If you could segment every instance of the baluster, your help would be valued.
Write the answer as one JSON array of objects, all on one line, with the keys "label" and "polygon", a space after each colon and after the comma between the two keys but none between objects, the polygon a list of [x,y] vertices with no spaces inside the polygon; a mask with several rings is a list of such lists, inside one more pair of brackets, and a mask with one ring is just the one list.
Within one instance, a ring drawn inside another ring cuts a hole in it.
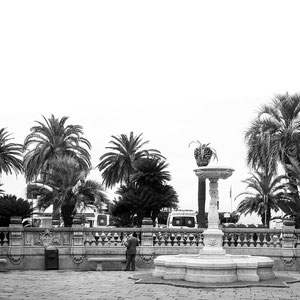
[{"label": "baluster", "polygon": [[189,237],[189,242],[190,246],[192,246],[194,242],[194,234],[190,233],[188,239]]},{"label": "baluster", "polygon": [[127,233],[125,232],[121,232],[120,236],[121,242],[121,246],[126,246],[124,244],[128,237],[127,238]]},{"label": "baluster", "polygon": [[235,234],[231,232],[232,233],[229,233],[228,237],[229,243],[229,247],[235,247]]},{"label": "baluster", "polygon": [[177,244],[175,242],[175,246],[178,245],[176,246],[180,246],[181,236],[180,232],[179,234],[178,232],[176,236]]},{"label": "baluster", "polygon": [[[105,246],[105,242],[106,236],[104,232],[101,232],[100,239],[100,245]],[[98,246],[98,243],[97,244]]]},{"label": "baluster", "polygon": [[170,235],[171,245],[174,246],[175,235],[173,233]]},{"label": "baluster", "polygon": [[164,233],[163,239],[164,237],[164,242],[165,246],[169,246],[168,245],[170,241],[170,236],[169,238],[170,234],[168,233]]},{"label": "baluster", "polygon": [[252,232],[253,233],[249,233],[249,247],[254,247],[254,233]]},{"label": "baluster", "polygon": [[276,248],[278,244],[278,238],[277,234],[273,234],[271,240],[272,247],[275,247]]},{"label": "baluster", "polygon": [[247,244],[247,233],[242,232],[241,234],[240,232],[241,247],[245,247],[249,246]]},{"label": "baluster", "polygon": [[257,247],[262,247],[263,243],[263,238],[264,238],[262,233],[258,233],[257,236],[256,248]]},{"label": "baluster", "polygon": [[228,247],[229,246],[228,241],[228,233],[224,233],[223,242],[223,247]]},{"label": "baluster", "polygon": [[267,247],[268,246],[267,237],[267,233],[263,233],[263,236],[262,247]]},{"label": "baluster", "polygon": [[235,246],[239,248],[240,246],[241,248],[241,233],[239,232],[237,232],[236,235],[237,236],[235,244],[237,244]]},{"label": "baluster", "polygon": [[152,236],[153,242],[153,246],[156,246],[157,242],[158,244],[157,238],[157,234],[155,231]]},{"label": "baluster", "polygon": [[162,232],[159,232],[158,237],[158,245],[161,246],[162,244],[163,237],[161,233]]},{"label": "baluster", "polygon": [[168,246],[172,245],[171,234],[169,233],[166,238],[166,246]]},{"label": "baluster", "polygon": [[112,244],[111,239],[112,241],[112,234],[109,232],[107,235],[107,246],[111,246]]},{"label": "baluster", "polygon": [[7,244],[5,245],[9,245],[9,232],[7,232],[4,238],[4,245]]},{"label": "baluster", "polygon": [[99,236],[100,237],[98,232],[97,231],[94,235],[94,241],[95,245],[98,245],[99,240]]},{"label": "baluster", "polygon": [[117,246],[118,246],[118,242],[119,236],[117,232],[115,232],[113,236],[114,240],[114,245]]}]

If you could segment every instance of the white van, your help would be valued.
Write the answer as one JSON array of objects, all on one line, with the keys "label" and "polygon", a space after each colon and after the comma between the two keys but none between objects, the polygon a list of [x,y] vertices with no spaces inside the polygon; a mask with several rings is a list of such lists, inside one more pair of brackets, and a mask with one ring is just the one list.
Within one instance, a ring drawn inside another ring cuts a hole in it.
[{"label": "white van", "polygon": [[198,226],[197,218],[197,214],[195,211],[191,210],[186,210],[178,209],[180,210],[171,211],[168,216],[167,223],[167,227],[170,228],[197,228]]}]

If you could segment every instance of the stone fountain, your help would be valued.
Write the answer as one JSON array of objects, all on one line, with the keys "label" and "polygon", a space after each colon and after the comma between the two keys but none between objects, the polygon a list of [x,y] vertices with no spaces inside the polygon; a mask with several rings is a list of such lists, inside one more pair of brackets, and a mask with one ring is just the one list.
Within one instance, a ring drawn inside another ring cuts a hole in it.
[{"label": "stone fountain", "polygon": [[209,188],[210,200],[208,216],[208,228],[203,232],[204,238],[204,247],[195,255],[187,255],[183,254],[175,255],[166,255],[157,257],[154,261],[155,268],[153,272],[153,277],[161,277],[165,279],[176,279],[194,282],[220,283],[240,281],[251,281],[255,282],[263,280],[267,280],[275,278],[273,270],[274,261],[267,257],[244,255],[234,255],[226,254],[226,250],[222,247],[223,241],[223,233],[219,228],[219,216],[217,204],[219,199],[218,184],[218,179],[226,179],[231,176],[234,170],[227,167],[201,167],[195,170],[196,175],[202,179],[209,179]]}]

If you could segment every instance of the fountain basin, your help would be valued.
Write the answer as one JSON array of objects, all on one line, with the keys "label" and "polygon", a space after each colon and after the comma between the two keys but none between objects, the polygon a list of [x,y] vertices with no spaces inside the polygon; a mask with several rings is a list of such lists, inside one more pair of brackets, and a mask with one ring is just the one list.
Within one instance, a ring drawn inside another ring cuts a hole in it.
[{"label": "fountain basin", "polygon": [[195,174],[200,178],[207,179],[215,179],[213,178],[220,179],[226,179],[231,176],[234,170],[233,168],[222,166],[207,166],[203,167],[200,167],[194,170]]},{"label": "fountain basin", "polygon": [[172,279],[183,280],[192,282],[213,283],[227,283],[239,281],[245,281],[258,282],[258,281],[274,279],[275,277],[273,270],[274,261],[267,257],[244,255],[234,255],[226,254],[224,255],[170,255],[160,256],[154,260],[155,268],[153,272],[153,277],[160,277],[164,279]]}]

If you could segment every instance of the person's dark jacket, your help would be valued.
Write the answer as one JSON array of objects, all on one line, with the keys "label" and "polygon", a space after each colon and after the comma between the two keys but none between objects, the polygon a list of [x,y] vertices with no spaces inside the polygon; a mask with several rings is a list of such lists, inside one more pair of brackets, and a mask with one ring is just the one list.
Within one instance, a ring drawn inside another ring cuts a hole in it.
[{"label": "person's dark jacket", "polygon": [[131,237],[125,242],[125,246],[127,247],[127,254],[132,255],[132,254],[136,254],[136,247],[139,246],[139,243],[137,238],[133,236]]}]

